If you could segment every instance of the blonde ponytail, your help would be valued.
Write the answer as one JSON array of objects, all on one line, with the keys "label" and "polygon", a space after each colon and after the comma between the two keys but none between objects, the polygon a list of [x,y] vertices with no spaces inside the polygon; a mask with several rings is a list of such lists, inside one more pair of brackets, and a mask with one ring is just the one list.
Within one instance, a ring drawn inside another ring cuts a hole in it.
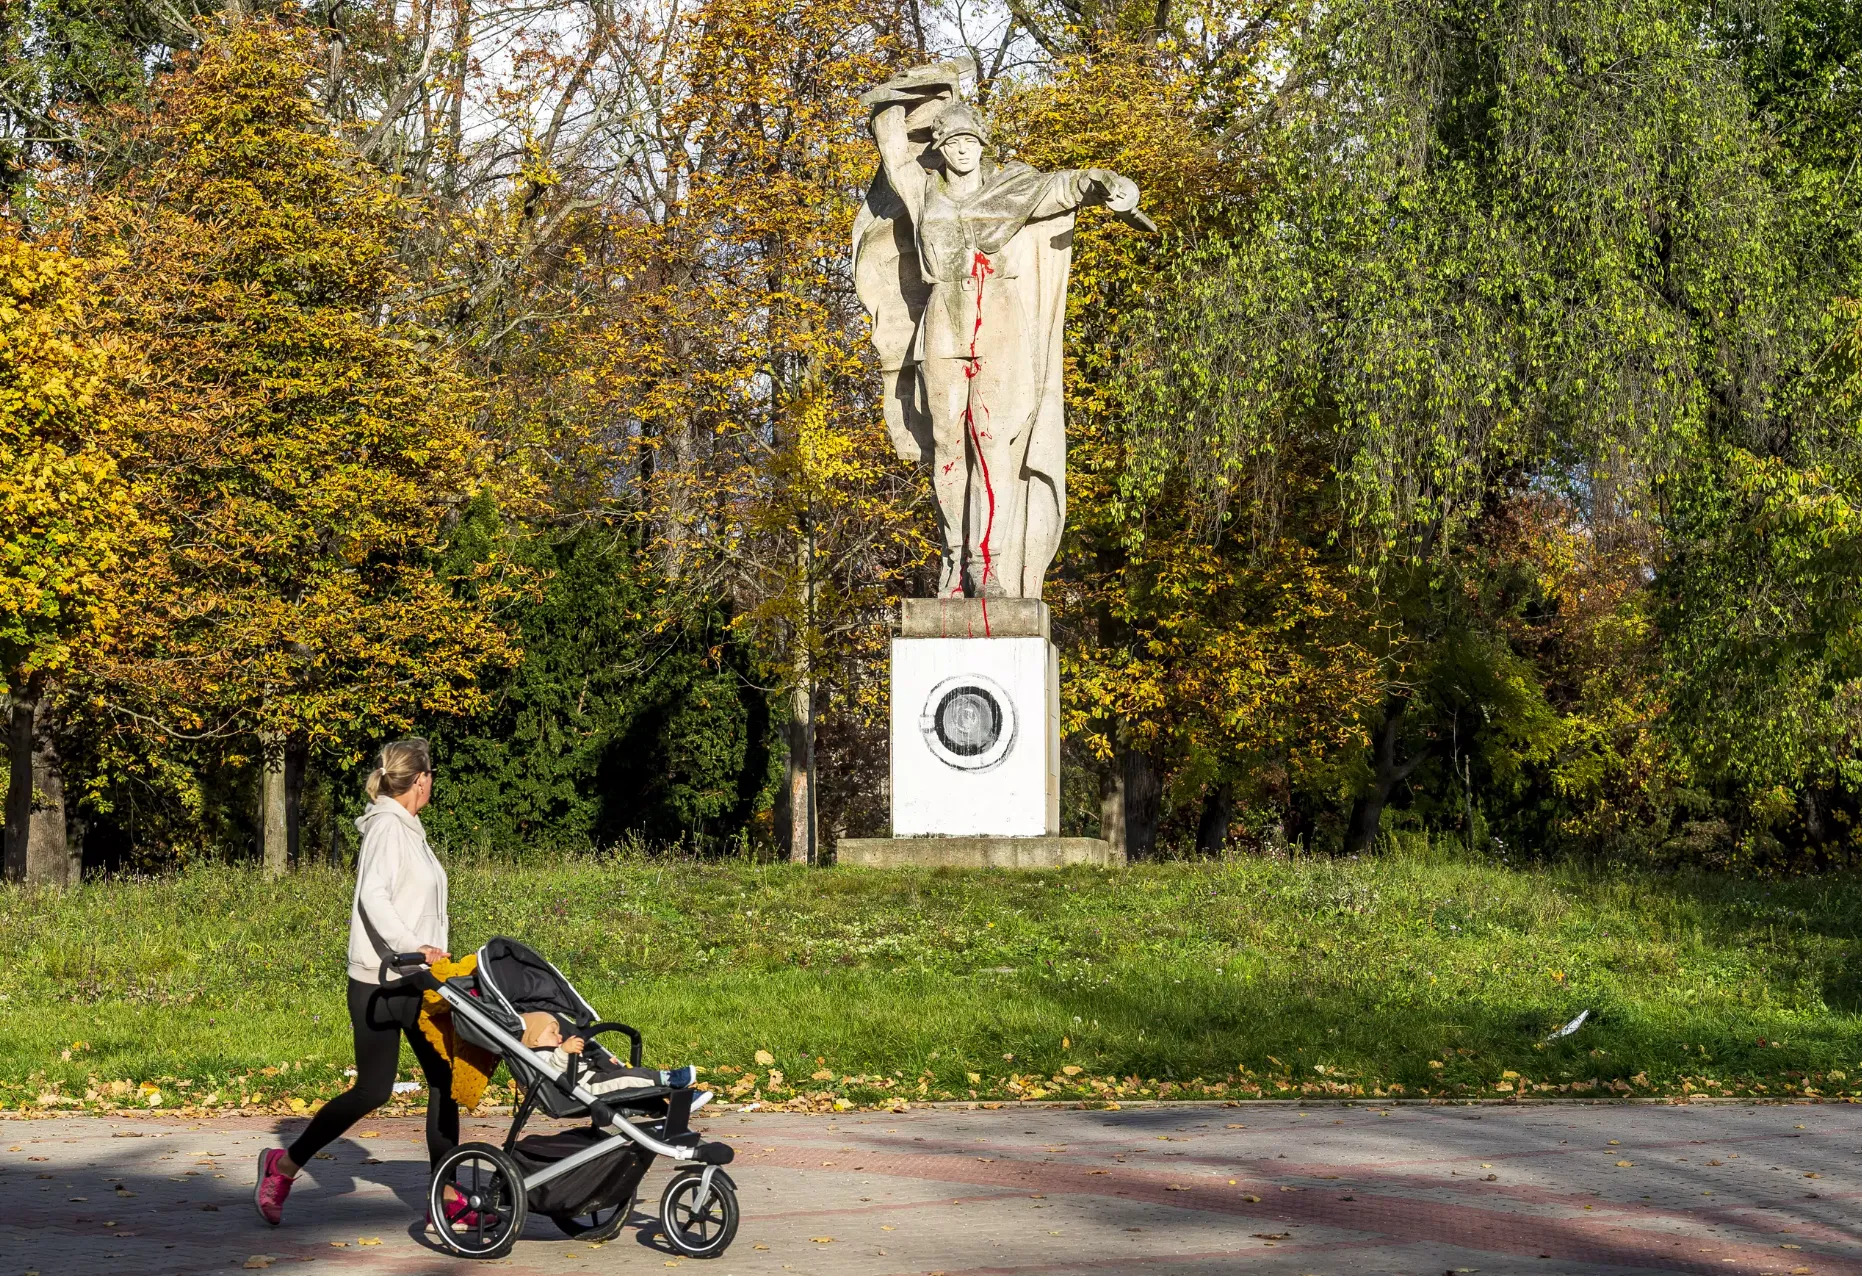
[{"label": "blonde ponytail", "polygon": [[427,740],[414,737],[391,742],[382,749],[378,765],[370,774],[365,783],[365,790],[371,802],[381,796],[397,797],[412,788],[422,774],[432,771],[431,749]]}]

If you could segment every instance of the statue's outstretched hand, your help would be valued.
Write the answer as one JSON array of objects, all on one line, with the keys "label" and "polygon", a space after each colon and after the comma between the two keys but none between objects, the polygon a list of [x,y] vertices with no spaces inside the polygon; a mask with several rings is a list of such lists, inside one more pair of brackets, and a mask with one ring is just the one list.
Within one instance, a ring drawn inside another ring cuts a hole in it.
[{"label": "statue's outstretched hand", "polygon": [[1116,213],[1127,213],[1137,209],[1140,198],[1140,189],[1133,181],[1111,170],[1092,167],[1085,172],[1109,208]]}]

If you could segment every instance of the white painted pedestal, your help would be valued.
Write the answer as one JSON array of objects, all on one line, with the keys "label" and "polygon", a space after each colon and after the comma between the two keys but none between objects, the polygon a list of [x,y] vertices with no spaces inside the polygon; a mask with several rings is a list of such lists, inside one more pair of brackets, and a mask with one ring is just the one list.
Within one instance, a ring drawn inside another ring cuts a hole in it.
[{"label": "white painted pedestal", "polygon": [[1047,608],[1037,600],[991,599],[986,614],[981,599],[907,600],[900,636],[892,640],[890,731],[892,838],[842,839],[836,850],[840,864],[1053,868],[1068,864],[1122,864],[1100,839],[1060,838],[1060,734],[1058,654],[1050,640]]},{"label": "white painted pedestal", "polygon": [[891,770],[893,837],[933,835],[1035,837],[1058,835],[1060,746],[1057,651],[1044,636],[976,638],[896,638],[892,641]]}]

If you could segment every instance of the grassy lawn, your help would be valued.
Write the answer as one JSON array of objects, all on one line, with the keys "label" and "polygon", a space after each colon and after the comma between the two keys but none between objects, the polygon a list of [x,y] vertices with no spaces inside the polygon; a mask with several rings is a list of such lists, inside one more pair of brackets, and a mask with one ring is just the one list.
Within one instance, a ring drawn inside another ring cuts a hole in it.
[{"label": "grassy lawn", "polygon": [[[1040,874],[830,870],[624,858],[516,866],[459,860],[451,864],[454,949],[464,952],[499,932],[524,939],[555,960],[604,1014],[642,1027],[654,1062],[696,1061],[719,1089],[797,1106],[946,1098],[1365,1095],[1496,1096],[1511,1092],[1822,1094],[1862,1093],[1862,1038],[1854,939],[1862,881],[1848,876],[1762,884],[1714,877],[1542,870],[1395,855],[1367,860],[1240,861]],[[325,869],[270,883],[252,870],[205,869],[158,881],[101,881],[64,895],[0,892],[0,1105],[305,1105],[338,1092],[351,1057],[342,995],[349,878]],[[1546,1044],[1547,1033],[1585,1009],[1592,1017],[1577,1034]]]}]

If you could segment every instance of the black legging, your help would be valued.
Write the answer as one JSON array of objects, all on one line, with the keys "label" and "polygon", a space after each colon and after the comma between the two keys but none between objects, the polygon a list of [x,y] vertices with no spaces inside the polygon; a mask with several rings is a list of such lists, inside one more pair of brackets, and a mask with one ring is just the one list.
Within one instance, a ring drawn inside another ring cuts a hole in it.
[{"label": "black legging", "polygon": [[308,1165],[314,1155],[391,1098],[399,1060],[399,1044],[405,1034],[425,1077],[427,1088],[426,1136],[431,1165],[459,1142],[459,1113],[451,1091],[451,1066],[417,1028],[421,992],[413,988],[387,989],[350,978],[348,985],[348,1006],[354,1034],[356,1074],[352,1087],[320,1109],[287,1154],[300,1167]]}]

